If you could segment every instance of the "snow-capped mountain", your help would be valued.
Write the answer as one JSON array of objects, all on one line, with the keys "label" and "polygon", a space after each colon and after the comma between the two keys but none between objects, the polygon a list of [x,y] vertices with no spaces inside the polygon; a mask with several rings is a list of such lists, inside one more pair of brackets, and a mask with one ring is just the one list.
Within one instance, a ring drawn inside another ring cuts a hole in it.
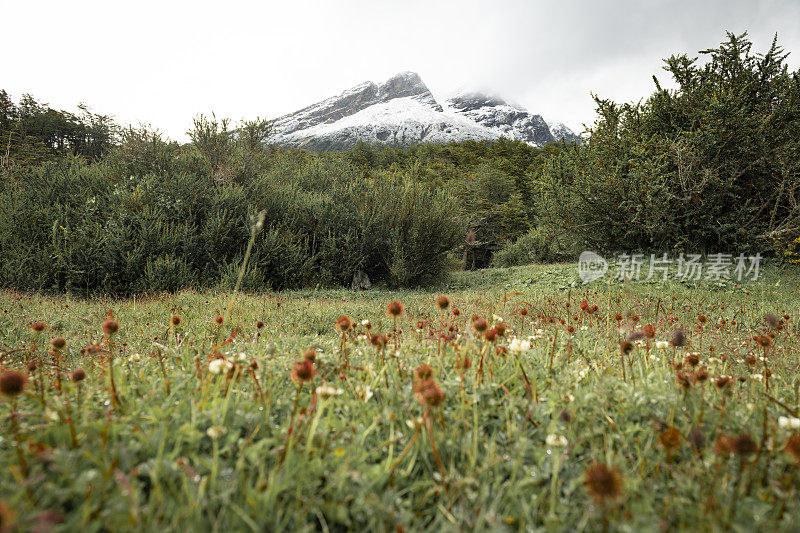
[{"label": "snow-capped mountain", "polygon": [[549,124],[539,115],[532,114],[523,108],[508,103],[497,97],[478,93],[466,93],[447,100],[444,106],[438,103],[417,73],[404,72],[394,76],[381,85],[370,82],[363,83],[325,100],[274,120],[272,142],[278,145],[309,149],[315,151],[345,149],[352,147],[359,140],[374,144],[378,143],[405,145],[424,142],[445,143],[469,140],[493,140],[502,137],[518,139],[533,145],[540,145],[557,140],[577,141],[579,137],[563,124],[554,122]]}]

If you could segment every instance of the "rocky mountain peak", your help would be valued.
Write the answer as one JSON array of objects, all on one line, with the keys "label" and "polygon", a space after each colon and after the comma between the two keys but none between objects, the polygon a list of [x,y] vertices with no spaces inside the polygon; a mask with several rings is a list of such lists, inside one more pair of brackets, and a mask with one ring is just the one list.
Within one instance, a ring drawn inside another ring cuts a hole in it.
[{"label": "rocky mountain peak", "polygon": [[498,96],[480,92],[468,92],[449,99],[443,108],[416,72],[401,72],[380,84],[365,82],[335,96],[273,120],[274,134],[272,140],[275,144],[315,150],[349,149],[358,141],[403,145],[426,142],[443,143],[471,140],[493,140],[503,137],[520,140],[533,145],[541,145],[558,139],[579,140],[569,129],[559,123],[549,124],[540,115],[530,113],[522,107],[510,104]]}]

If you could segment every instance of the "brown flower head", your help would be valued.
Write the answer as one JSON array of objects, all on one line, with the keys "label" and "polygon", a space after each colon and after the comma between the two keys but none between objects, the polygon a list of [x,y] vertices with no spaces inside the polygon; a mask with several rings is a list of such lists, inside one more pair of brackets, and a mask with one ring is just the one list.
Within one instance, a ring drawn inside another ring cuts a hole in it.
[{"label": "brown flower head", "polygon": [[224,320],[225,319],[221,316],[216,316],[218,317],[215,317],[214,321],[217,326],[221,326],[223,324]]},{"label": "brown flower head", "polygon": [[30,329],[36,333],[40,333],[44,331],[45,330],[47,326],[42,322],[32,322],[34,323],[30,324]]},{"label": "brown flower head", "polygon": [[447,296],[441,295],[443,296],[439,296],[436,300],[436,304],[440,310],[444,310],[448,308],[450,304],[450,300]]},{"label": "brown flower head", "polygon": [[109,318],[104,321],[103,327],[103,331],[105,334],[110,336],[115,334],[119,329],[119,324],[115,319]]},{"label": "brown flower head", "polygon": [[472,322],[473,327],[478,333],[482,333],[488,329],[488,323],[485,318],[480,317],[476,317]]},{"label": "brown flower head", "polygon": [[401,302],[397,301],[391,301],[387,306],[387,313],[394,318],[399,317],[403,312],[403,306]]},{"label": "brown flower head", "polygon": [[70,377],[71,381],[77,383],[83,381],[86,377],[86,372],[81,368],[76,368],[70,373]]},{"label": "brown flower head", "polygon": [[628,354],[634,349],[634,345],[632,342],[628,341],[620,341],[620,351],[623,355],[627,355]]},{"label": "brown flower head", "polygon": [[423,380],[432,378],[433,374],[433,370],[431,366],[427,364],[419,365],[415,370],[415,377],[419,380]]},{"label": "brown flower head", "polygon": [[664,431],[658,437],[660,445],[670,454],[680,446],[681,438],[682,436],[679,430],[673,426],[671,426]]},{"label": "brown flower head", "polygon": [[792,458],[796,463],[800,464],[800,434],[797,434],[790,436],[783,450],[792,457]]},{"label": "brown flower head", "polygon": [[342,315],[337,318],[336,322],[336,326],[342,333],[346,332],[350,330],[352,326],[352,320],[347,315]]},{"label": "brown flower head", "polygon": [[9,397],[14,397],[22,393],[26,386],[28,381],[27,375],[19,371],[13,370],[4,370],[0,375],[0,394]]},{"label": "brown flower head", "polygon": [[487,330],[484,334],[485,339],[490,342],[494,342],[497,338],[498,334],[496,329],[492,327],[492,329]]},{"label": "brown flower head", "polygon": [[519,310],[519,315],[522,316],[527,316],[529,313],[528,309],[524,307]]},{"label": "brown flower head", "polygon": [[291,376],[292,380],[299,384],[300,384],[313,380],[315,373],[315,369],[313,364],[309,361],[304,359],[304,360],[296,362],[291,372]]},{"label": "brown flower head", "polygon": [[171,318],[170,323],[173,327],[178,327],[181,323],[181,317],[177,315],[173,315]]},{"label": "brown flower head", "polygon": [[304,360],[314,363],[316,361],[317,355],[316,351],[312,348],[309,348],[303,352],[303,356]]},{"label": "brown flower head", "polygon": [[453,316],[457,317],[460,316],[461,312],[458,308],[454,308],[452,311]]},{"label": "brown flower head", "polygon": [[62,350],[66,345],[67,343],[65,338],[61,337],[56,337],[51,340],[51,345],[54,349],[58,350]]},{"label": "brown flower head", "polygon": [[622,488],[622,477],[618,470],[614,467],[610,467],[602,463],[594,463],[587,468],[584,477],[584,484],[588,492],[597,503],[602,503],[615,500],[620,497]]},{"label": "brown flower head", "polygon": [[434,379],[424,379],[416,382],[414,389],[417,400],[423,405],[427,407],[438,407],[443,401],[446,396]]},{"label": "brown flower head", "polygon": [[503,322],[498,322],[494,327],[494,328],[497,332],[498,337],[499,336],[504,336],[507,330],[507,324]]},{"label": "brown flower head", "polygon": [[651,324],[646,324],[642,329],[643,333],[646,338],[651,339],[655,338],[656,334],[655,327]]},{"label": "brown flower head", "polygon": [[721,375],[713,380],[714,385],[717,389],[722,390],[729,389],[733,382],[733,377],[729,375]]},{"label": "brown flower head", "polygon": [[674,332],[672,339],[669,341],[672,346],[676,348],[684,346],[685,342],[685,336],[683,330],[679,329]]},{"label": "brown flower head", "polygon": [[734,439],[732,443],[732,449],[733,453],[741,457],[745,457],[757,451],[757,444],[748,433],[743,433]]}]

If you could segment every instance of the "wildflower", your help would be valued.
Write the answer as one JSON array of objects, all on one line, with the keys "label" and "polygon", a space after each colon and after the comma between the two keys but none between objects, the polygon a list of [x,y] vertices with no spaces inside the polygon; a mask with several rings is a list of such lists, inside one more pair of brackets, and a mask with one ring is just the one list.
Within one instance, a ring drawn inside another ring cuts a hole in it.
[{"label": "wildflower", "polygon": [[181,317],[177,315],[173,315],[171,318],[170,322],[173,327],[178,327],[181,323]]},{"label": "wildflower", "polygon": [[460,316],[461,312],[460,311],[458,308],[454,308],[452,311],[453,316],[457,317]]},{"label": "wildflower", "polygon": [[422,379],[415,384],[414,389],[417,400],[423,405],[427,407],[438,407],[443,401],[446,396],[434,379]]},{"label": "wildflower", "polygon": [[655,338],[656,333],[655,330],[654,326],[651,324],[646,324],[642,329],[643,333],[646,338],[651,339]]},{"label": "wildflower", "polygon": [[105,320],[103,326],[103,330],[105,334],[110,336],[115,334],[119,329],[119,323],[111,318]]},{"label": "wildflower", "polygon": [[779,425],[781,428],[796,429],[800,429],[800,418],[792,417],[780,416],[778,420]]},{"label": "wildflower", "polygon": [[715,387],[720,390],[724,390],[728,389],[733,382],[733,377],[729,375],[722,375],[713,380]]},{"label": "wildflower", "polygon": [[245,352],[240,352],[235,356],[234,360],[237,362],[246,362],[248,358]]},{"label": "wildflower", "polygon": [[507,325],[505,322],[501,321],[501,322],[496,323],[494,328],[496,331],[498,336],[504,336],[507,330]]},{"label": "wildflower", "polygon": [[361,325],[364,327],[368,327],[372,325],[368,319],[364,319],[361,321]]},{"label": "wildflower", "polygon": [[697,352],[693,352],[688,354],[685,358],[685,362],[689,365],[693,367],[699,364],[700,360],[700,354]]},{"label": "wildflower", "polygon": [[77,383],[83,381],[86,377],[86,372],[81,368],[76,368],[70,373],[70,377],[71,381]]},{"label": "wildflower", "polygon": [[765,349],[770,347],[772,342],[771,338],[769,336],[765,335],[759,335],[754,339],[758,345]]},{"label": "wildflower", "polygon": [[671,455],[673,451],[677,449],[680,445],[681,434],[679,430],[673,426],[671,426],[664,431],[658,437],[660,445],[667,451],[668,455]]},{"label": "wildflower", "polygon": [[670,343],[667,341],[657,341],[656,344],[656,348],[659,349],[666,349],[669,347]]},{"label": "wildflower", "polygon": [[309,361],[312,363],[316,362],[317,355],[316,351],[312,348],[309,348],[303,352],[303,356],[304,360]]},{"label": "wildflower", "polygon": [[436,300],[436,303],[440,310],[444,310],[448,308],[450,304],[450,300],[447,296],[441,295],[443,296],[439,296]]},{"label": "wildflower", "polygon": [[423,423],[423,419],[420,417],[412,419],[406,420],[406,424],[410,429],[414,430],[418,430],[422,427]]},{"label": "wildflower", "polygon": [[706,323],[707,321],[707,317],[704,315],[699,315],[697,318],[698,321],[701,325]]},{"label": "wildflower", "polygon": [[215,374],[220,374],[224,371],[230,371],[233,367],[233,363],[224,359],[219,358],[214,360],[209,363],[208,368],[210,373]]},{"label": "wildflower", "polygon": [[482,333],[488,329],[488,322],[483,318],[479,317],[475,317],[472,321],[473,328],[479,333]]},{"label": "wildflower", "polygon": [[366,402],[374,395],[372,390],[370,386],[366,385],[358,385],[355,390],[358,397],[362,400]]},{"label": "wildflower", "polygon": [[484,333],[484,336],[486,340],[490,342],[494,342],[496,339],[498,334],[497,333],[497,329],[493,328]]},{"label": "wildflower", "polygon": [[614,320],[618,322],[621,322],[623,319],[623,315],[620,313],[616,313],[614,316]]},{"label": "wildflower", "polygon": [[704,383],[708,379],[709,375],[707,370],[703,367],[700,367],[692,373],[692,378],[695,383]]},{"label": "wildflower", "polygon": [[296,383],[301,384],[310,381],[314,378],[315,372],[314,365],[309,361],[303,360],[295,363],[293,370],[291,372],[291,377]]},{"label": "wildflower", "polygon": [[733,453],[739,456],[746,456],[756,452],[757,450],[757,445],[750,435],[744,433],[734,439],[732,443],[732,449]]},{"label": "wildflower", "polygon": [[316,393],[319,397],[323,399],[327,399],[333,396],[340,395],[343,393],[343,390],[338,388],[326,385],[322,385],[316,388]]},{"label": "wildflower", "polygon": [[508,347],[509,351],[519,354],[520,353],[529,351],[531,347],[530,341],[526,340],[525,341],[521,341],[515,337],[511,342]]},{"label": "wildflower", "polygon": [[529,310],[526,308],[524,307],[519,310],[519,315],[522,316],[526,316],[529,314]]},{"label": "wildflower", "polygon": [[622,481],[622,477],[618,470],[614,467],[609,467],[602,463],[594,463],[587,468],[584,478],[584,483],[589,493],[597,503],[603,503],[607,500],[615,500],[621,495]]},{"label": "wildflower", "polygon": [[129,361],[135,363],[137,363],[141,361],[141,355],[138,353],[134,353],[129,357]]},{"label": "wildflower", "polygon": [[634,346],[632,342],[628,341],[620,341],[620,352],[624,355],[626,355],[630,353],[634,348]]},{"label": "wildflower", "polygon": [[727,457],[731,456],[733,453],[733,445],[734,441],[733,437],[727,436],[720,436],[715,443],[714,449],[716,454],[720,456]]},{"label": "wildflower", "polygon": [[684,346],[685,342],[685,336],[682,330],[680,328],[674,332],[673,337],[669,342],[672,346],[677,347],[675,348]]},{"label": "wildflower", "polygon": [[30,323],[30,328],[36,333],[40,333],[44,331],[45,330],[47,326],[42,322],[35,322],[31,324]]},{"label": "wildflower", "polygon": [[786,444],[783,450],[790,455],[796,463],[800,463],[800,434],[795,434],[788,439]]},{"label": "wildflower", "polygon": [[19,371],[13,370],[7,370],[0,373],[0,394],[7,397],[14,397],[22,393],[26,386],[28,381],[27,375]]},{"label": "wildflower", "polygon": [[214,320],[214,321],[217,326],[221,326],[223,324],[224,320],[225,319],[221,316],[217,316]]},{"label": "wildflower", "polygon": [[433,370],[431,366],[427,364],[424,364],[417,367],[415,371],[415,375],[416,379],[421,380],[428,379],[432,378],[433,374]]},{"label": "wildflower", "polygon": [[575,333],[576,329],[573,325],[569,325],[568,324],[567,329],[568,334],[572,335]]},{"label": "wildflower", "polygon": [[[584,325],[580,327],[580,330],[582,331],[586,331],[590,328],[588,326]],[[541,331],[540,329],[539,331]]]},{"label": "wildflower", "polygon": [[256,328],[260,330],[261,329],[265,326],[265,324],[264,322],[259,320],[259,321],[256,322]]},{"label": "wildflower", "polygon": [[336,327],[343,333],[351,329],[352,325],[352,320],[347,315],[342,315],[337,318],[336,323]]},{"label": "wildflower", "polygon": [[397,301],[391,301],[387,306],[387,313],[391,316],[395,318],[399,317],[403,312],[403,306],[401,302]]},{"label": "wildflower", "polygon": [[498,315],[494,314],[492,316],[493,321],[497,323],[498,322],[504,322],[504,319]]},{"label": "wildflower", "polygon": [[56,337],[51,340],[51,345],[54,349],[58,350],[62,350],[66,345],[66,341],[67,340],[62,337]]},{"label": "wildflower", "polygon": [[559,435],[553,434],[549,434],[546,438],[546,445],[553,447],[566,447],[568,444],[566,437]]},{"label": "wildflower", "polygon": [[210,438],[215,440],[219,438],[224,435],[227,431],[227,429],[221,426],[212,426],[207,429],[206,433]]}]

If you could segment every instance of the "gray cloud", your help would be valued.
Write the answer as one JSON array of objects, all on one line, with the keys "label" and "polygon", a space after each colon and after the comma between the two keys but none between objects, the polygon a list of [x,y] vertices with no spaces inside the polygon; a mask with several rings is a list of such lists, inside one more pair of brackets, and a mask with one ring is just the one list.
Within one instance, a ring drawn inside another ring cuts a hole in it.
[{"label": "gray cloud", "polygon": [[295,110],[366,80],[381,81],[401,70],[418,71],[437,97],[445,97],[461,88],[486,88],[549,118],[560,119],[575,129],[594,120],[591,92],[623,101],[643,98],[653,90],[651,75],[656,74],[667,86],[667,74],[661,70],[662,59],[676,52],[693,55],[724,40],[724,31],[749,32],[757,50],[765,50],[776,31],[795,69],[800,59],[800,2],[790,0],[750,1],[555,1],[341,1],[252,3],[248,2],[158,2],[150,0],[126,4],[103,1],[60,3],[30,1],[8,3],[2,7],[7,18],[5,42],[17,53],[5,54],[0,84],[15,97],[27,91],[57,107],[72,109],[83,100],[99,112],[116,114],[120,122],[150,122],[172,137],[182,139],[195,113],[212,111],[231,118],[272,117]]}]

